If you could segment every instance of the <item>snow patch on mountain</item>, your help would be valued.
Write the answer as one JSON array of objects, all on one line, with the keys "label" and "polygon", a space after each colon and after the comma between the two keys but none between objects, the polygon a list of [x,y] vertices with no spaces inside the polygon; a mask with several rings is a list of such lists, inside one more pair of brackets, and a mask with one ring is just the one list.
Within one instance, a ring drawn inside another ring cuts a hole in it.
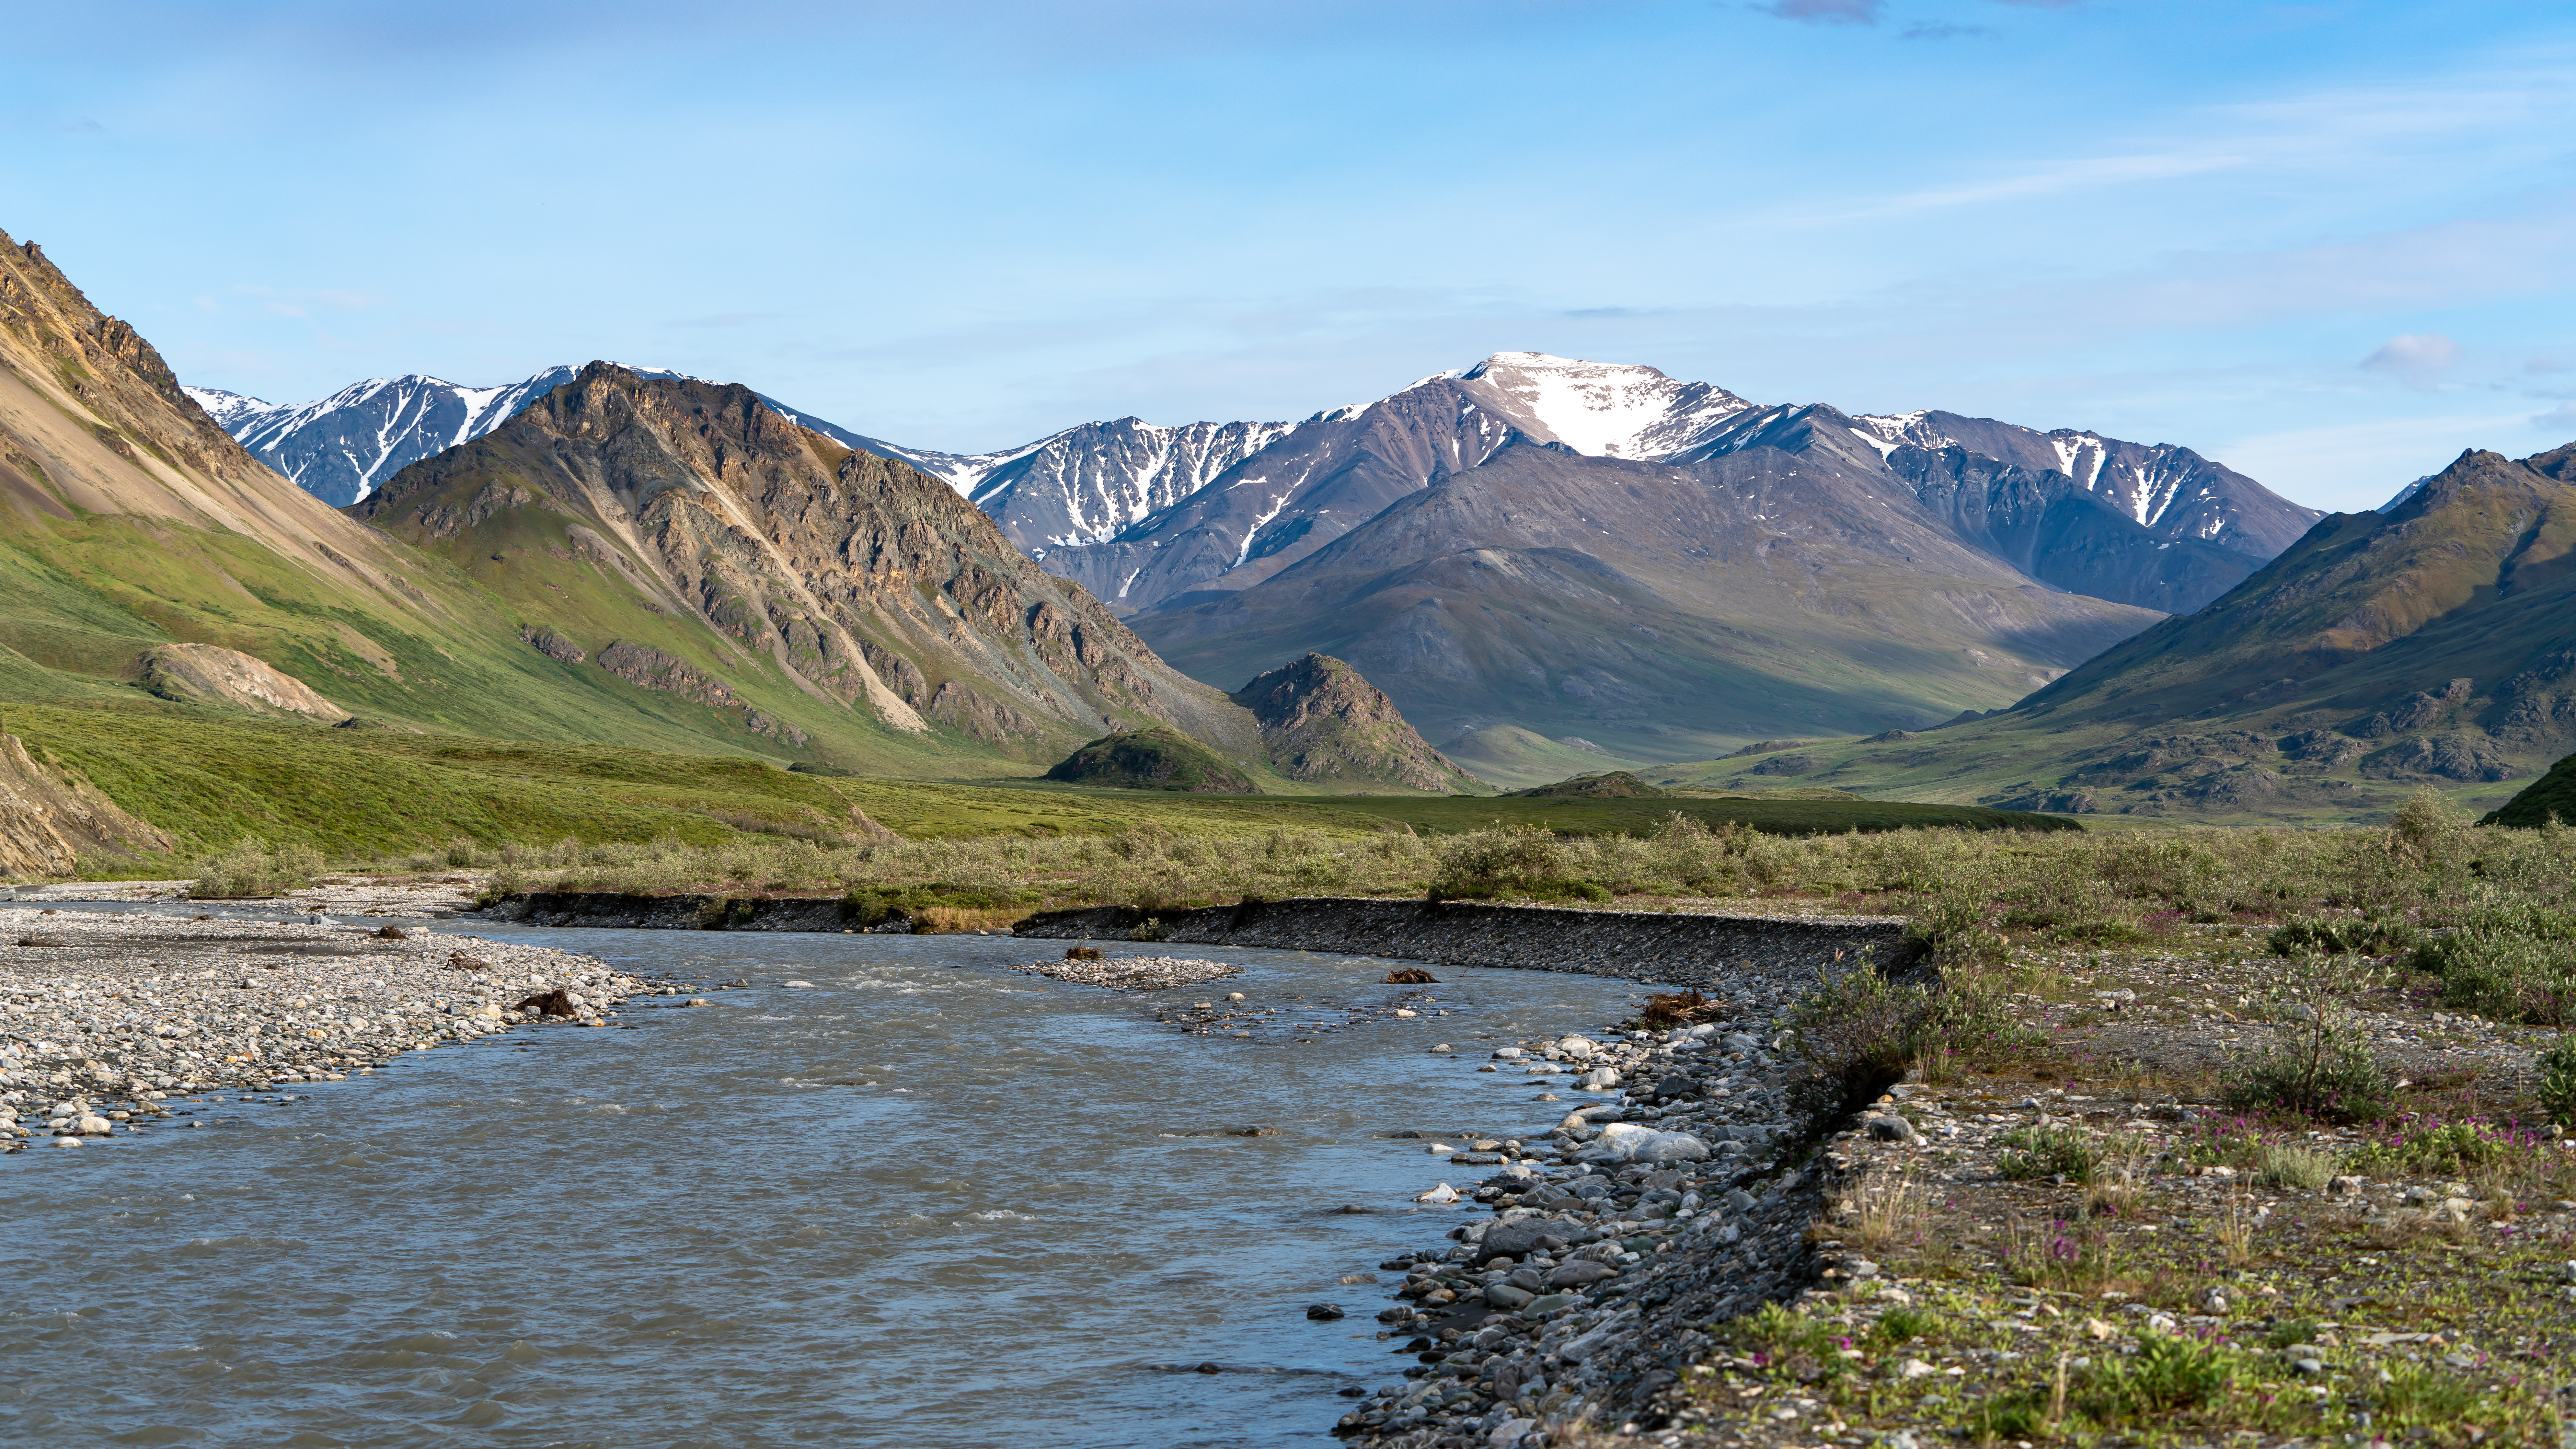
[{"label": "snow patch on mountain", "polygon": [[1648,366],[1597,363],[1532,352],[1506,352],[1493,354],[1461,377],[1474,394],[1488,394],[1526,427],[1587,455],[1640,459],[1657,458],[1692,445],[1713,426],[1751,406],[1744,399],[1705,383],[1684,383]]}]

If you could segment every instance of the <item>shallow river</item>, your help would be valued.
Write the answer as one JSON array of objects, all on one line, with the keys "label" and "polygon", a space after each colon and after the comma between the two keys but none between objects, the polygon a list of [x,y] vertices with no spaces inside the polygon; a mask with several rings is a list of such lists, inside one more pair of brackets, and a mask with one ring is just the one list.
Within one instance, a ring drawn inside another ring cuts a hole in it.
[{"label": "shallow river", "polygon": [[[1166,994],[1182,1004],[1238,990],[1281,1012],[1251,1040],[1191,1037],[1147,1019],[1153,996],[1122,996],[1001,970],[1062,948],[1011,939],[554,930],[524,937],[692,983],[750,979],[699,1010],[648,997],[625,1008],[632,1031],[531,1028],[423,1054],[286,1104],[224,1100],[139,1139],[1,1158],[0,1438],[38,1444],[771,1446],[1318,1446],[1346,1404],[1336,1389],[1389,1382],[1405,1363],[1373,1336],[1387,1285],[1337,1283],[1398,1249],[1432,1245],[1465,1214],[1412,1206],[1413,1193],[1491,1169],[1444,1170],[1393,1130],[1541,1132],[1565,1111],[1522,1074],[1473,1071],[1491,1042],[1590,1027],[1624,1014],[1633,986],[1585,976],[1446,968],[1417,1019],[1349,1013],[1395,1002],[1384,960],[1179,947],[1242,965],[1242,978]],[[1339,1302],[1347,1319],[1308,1321],[1316,1302]],[[1276,1136],[1186,1135],[1248,1125]]]}]

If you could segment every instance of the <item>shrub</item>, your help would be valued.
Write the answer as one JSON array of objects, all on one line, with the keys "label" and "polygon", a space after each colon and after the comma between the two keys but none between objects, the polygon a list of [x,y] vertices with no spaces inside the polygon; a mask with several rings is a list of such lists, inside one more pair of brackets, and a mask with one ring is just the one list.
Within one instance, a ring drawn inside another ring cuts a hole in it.
[{"label": "shrub", "polygon": [[2028,1180],[2063,1175],[2079,1183],[2090,1180],[2101,1158],[2099,1144],[2092,1137],[2073,1127],[2054,1126],[2020,1129],[2003,1135],[1999,1140],[2006,1149],[1997,1159],[1997,1171],[2008,1180]]},{"label": "shrub", "polygon": [[1582,899],[1600,901],[1611,899],[1608,889],[1578,876],[1572,851],[1544,827],[1508,826],[1465,833],[1448,841],[1440,851],[1440,864],[1430,891],[1432,900],[1513,897],[1542,900]]},{"label": "shrub", "polygon": [[2312,1190],[2323,1187],[2335,1175],[2335,1159],[2323,1153],[2286,1144],[2264,1146],[2257,1152],[2256,1175],[2266,1185],[2281,1189]]},{"label": "shrub", "polygon": [[190,893],[196,899],[272,897],[309,884],[310,877],[324,867],[319,853],[308,846],[294,845],[273,849],[259,837],[245,837],[223,852],[201,860]]},{"label": "shrub", "polygon": [[2414,956],[2416,968],[2443,977],[2442,1001],[2496,1019],[2560,1026],[2576,1024],[2576,915],[2527,902],[2485,907],[2465,915],[2454,931],[2418,945]]},{"label": "shrub", "polygon": [[2300,915],[2271,930],[2266,942],[2273,955],[2389,955],[2415,946],[2419,934],[2411,922],[2391,917],[2371,918]]},{"label": "shrub", "polygon": [[2238,1369],[2234,1356],[2212,1345],[2152,1332],[2142,1336],[2134,1356],[2101,1355],[2088,1375],[2082,1409],[2090,1417],[2108,1425],[2202,1406],[2224,1393],[2234,1382]]},{"label": "shrub", "polygon": [[2309,1040],[2276,1044],[2272,1051],[2239,1062],[2228,1077],[2226,1104],[2239,1111],[2288,1111],[2336,1123],[2377,1121],[2393,1110],[2393,1083],[2374,1057],[2357,1042],[2320,1033]]},{"label": "shrub", "polygon": [[1870,965],[1833,976],[1791,1016],[1792,1048],[1805,1070],[1790,1086],[1793,1100],[1805,1111],[1843,1113],[1859,1108],[1902,1080],[1920,1048],[1933,990],[1919,983],[1898,984]]},{"label": "shrub", "polygon": [[1875,1336],[1885,1343],[1900,1344],[1925,1335],[1938,1325],[1936,1318],[1927,1311],[1901,1307],[1885,1311],[1875,1326]]},{"label": "shrub", "polygon": [[1166,938],[1167,928],[1159,918],[1147,917],[1131,930],[1129,939],[1139,942],[1160,942]]},{"label": "shrub", "polygon": [[2576,1126],[2576,1036],[2563,1037],[2539,1056],[2537,1062],[2540,1071],[2539,1100],[2547,1121],[2563,1127]]},{"label": "shrub", "polygon": [[2377,1120],[2392,1110],[2393,1081],[2365,1046],[2363,1034],[2336,993],[2354,982],[2327,956],[2293,956],[2270,1004],[2271,1041],[2264,1050],[2233,1063],[2228,1074],[2225,1099],[2233,1109],[2248,1111],[2283,1111],[2343,1123]]}]

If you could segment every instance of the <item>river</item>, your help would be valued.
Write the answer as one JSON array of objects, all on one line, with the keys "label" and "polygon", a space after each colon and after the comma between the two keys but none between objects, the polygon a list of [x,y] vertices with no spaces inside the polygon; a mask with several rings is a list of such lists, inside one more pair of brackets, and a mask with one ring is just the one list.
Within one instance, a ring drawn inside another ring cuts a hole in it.
[{"label": "river", "polygon": [[[8,1236],[0,1279],[0,1425],[15,1442],[324,1446],[1076,1446],[1097,1449],[1322,1445],[1349,1388],[1387,1383],[1406,1362],[1374,1335],[1389,1283],[1338,1283],[1398,1249],[1430,1246],[1468,1213],[1413,1205],[1415,1192],[1491,1169],[1445,1169],[1397,1130],[1535,1135],[1563,1114],[1526,1075],[1474,1071],[1491,1046],[1625,1016],[1633,985],[1585,975],[1443,967],[1417,1018],[1392,1018],[1383,959],[1179,947],[1243,966],[1241,978],[1167,994],[1184,1003],[1238,990],[1277,1014],[1251,1038],[1188,1036],[1148,1019],[1151,1002],[1007,971],[1062,945],[1000,938],[511,929],[476,925],[469,932],[592,953],[637,974],[749,988],[629,1003],[622,1031],[537,1027],[407,1057],[369,1078],[293,1089],[308,1098],[182,1103],[205,1127],[0,1160]],[[1349,1316],[1311,1322],[1303,1310],[1329,1301]]]}]

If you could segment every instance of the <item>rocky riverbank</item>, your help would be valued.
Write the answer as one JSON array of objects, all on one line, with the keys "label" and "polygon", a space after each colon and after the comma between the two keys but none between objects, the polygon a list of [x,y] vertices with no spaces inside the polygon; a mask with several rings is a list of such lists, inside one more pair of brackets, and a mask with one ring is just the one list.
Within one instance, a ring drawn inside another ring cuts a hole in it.
[{"label": "rocky riverbank", "polygon": [[137,913],[95,913],[22,906],[0,909],[0,1138],[12,1152],[39,1140],[70,1143],[142,1131],[170,1096],[224,1088],[260,1090],[369,1072],[399,1056],[540,1022],[607,1027],[620,1000],[657,988],[586,957],[548,949],[320,918],[268,921]]},{"label": "rocky riverbank", "polygon": [[1341,1418],[1338,1434],[1381,1449],[1564,1445],[1591,1428],[1619,1429],[1710,1351],[1706,1325],[1797,1294],[1819,1271],[1804,1235],[1824,1204],[1828,1173],[1795,1167],[1820,1129],[1788,1103],[1787,1015],[1815,984],[1815,966],[1783,963],[1732,974],[1710,1019],[1662,1030],[1621,1028],[1503,1046],[1473,1070],[1523,1075],[1568,1110],[1541,1141],[1432,1142],[1427,1150],[1455,1170],[1424,1196],[1437,1204],[1460,1192],[1489,1207],[1486,1218],[1452,1231],[1453,1245],[1402,1254],[1378,1266],[1405,1275],[1394,1304],[1377,1314],[1387,1338],[1418,1362]]}]

